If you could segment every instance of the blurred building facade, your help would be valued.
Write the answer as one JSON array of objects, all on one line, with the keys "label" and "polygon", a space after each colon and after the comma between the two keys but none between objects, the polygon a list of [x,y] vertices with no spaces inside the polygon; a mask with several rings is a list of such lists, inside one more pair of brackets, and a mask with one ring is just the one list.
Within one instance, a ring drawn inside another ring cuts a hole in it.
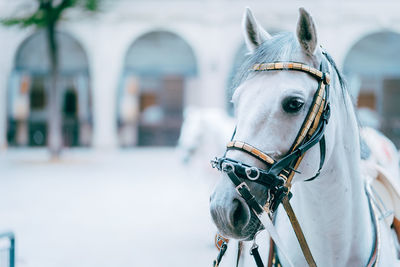
[{"label": "blurred building facade", "polygon": [[[60,42],[60,95],[59,104],[62,120],[64,146],[89,146],[101,148],[108,148],[155,145],[159,146],[174,145],[178,137],[184,108],[188,106],[217,107],[230,111],[229,99],[232,76],[244,57],[245,50],[241,30],[241,18],[246,4],[251,7],[259,21],[271,32],[295,30],[299,6],[304,6],[313,16],[316,23],[320,43],[333,55],[339,67],[347,76],[354,95],[360,94],[358,105],[368,109],[377,121],[377,125],[400,146],[400,47],[400,2],[387,0],[379,1],[309,1],[303,2],[288,0],[282,2],[210,0],[202,1],[186,0],[163,1],[157,0],[105,1],[102,12],[92,16],[76,11],[70,11],[60,26],[57,38]],[[0,147],[21,146],[44,146],[47,141],[47,99],[49,68],[44,33],[30,29],[0,27]],[[0,17],[12,16],[22,0],[13,2],[2,0],[0,4]]]}]

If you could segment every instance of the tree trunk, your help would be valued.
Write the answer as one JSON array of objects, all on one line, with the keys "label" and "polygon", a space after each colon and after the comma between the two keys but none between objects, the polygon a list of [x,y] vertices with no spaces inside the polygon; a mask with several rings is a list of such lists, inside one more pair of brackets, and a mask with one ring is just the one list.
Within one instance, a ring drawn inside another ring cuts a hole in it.
[{"label": "tree trunk", "polygon": [[47,25],[47,35],[48,49],[50,61],[50,83],[49,98],[48,105],[49,103],[48,116],[48,143],[52,159],[56,159],[59,158],[61,152],[62,144],[61,116],[60,101],[60,94],[58,86],[59,71],[58,50],[58,44],[56,38],[56,29],[55,24],[56,23],[52,22]]}]

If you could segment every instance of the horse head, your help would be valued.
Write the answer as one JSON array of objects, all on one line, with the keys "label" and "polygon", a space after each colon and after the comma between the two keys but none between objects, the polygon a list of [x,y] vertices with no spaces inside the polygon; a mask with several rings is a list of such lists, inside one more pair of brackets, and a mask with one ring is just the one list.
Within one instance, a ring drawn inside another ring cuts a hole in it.
[{"label": "horse head", "polygon": [[[243,23],[244,37],[250,54],[249,59],[242,67],[236,77],[238,85],[231,100],[234,104],[237,125],[234,139],[249,144],[268,155],[274,161],[278,161],[288,155],[310,110],[313,105],[316,92],[319,87],[319,81],[307,73],[288,69],[283,65],[282,71],[257,71],[261,68],[267,69],[271,66],[263,64],[274,62],[296,62],[319,70],[324,57],[322,49],[318,46],[316,28],[312,18],[304,9],[300,9],[300,15],[298,20],[296,34],[290,33],[283,33],[272,36],[263,29],[256,20],[248,8],[244,14]],[[252,239],[257,232],[262,227],[257,217],[245,201],[238,193],[232,182],[224,175],[215,189],[210,199],[210,211],[215,224],[223,235],[234,238],[247,240]],[[313,176],[318,170],[320,158],[320,152],[318,146],[313,146],[305,155],[294,177],[293,183],[300,182]],[[264,170],[268,168],[263,160],[246,153],[241,150],[227,150],[226,157],[235,161]],[[270,187],[251,181],[245,181],[258,203],[263,206],[268,200]],[[324,133],[332,139],[334,135],[334,127],[330,124]],[[327,139],[325,157],[329,158],[329,151],[334,143]]]}]

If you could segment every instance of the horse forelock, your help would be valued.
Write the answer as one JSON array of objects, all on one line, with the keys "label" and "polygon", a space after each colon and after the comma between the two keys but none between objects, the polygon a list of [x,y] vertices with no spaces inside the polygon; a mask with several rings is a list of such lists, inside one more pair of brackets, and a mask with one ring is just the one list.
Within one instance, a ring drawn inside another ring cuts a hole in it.
[{"label": "horse forelock", "polygon": [[298,43],[294,34],[290,32],[283,32],[273,36],[273,38],[269,39],[264,42],[253,52],[247,55],[246,59],[238,70],[234,78],[232,90],[233,91],[241,84],[246,80],[251,77],[254,73],[252,70],[253,65],[260,63],[274,62],[279,61],[300,61],[299,55],[300,47]]}]

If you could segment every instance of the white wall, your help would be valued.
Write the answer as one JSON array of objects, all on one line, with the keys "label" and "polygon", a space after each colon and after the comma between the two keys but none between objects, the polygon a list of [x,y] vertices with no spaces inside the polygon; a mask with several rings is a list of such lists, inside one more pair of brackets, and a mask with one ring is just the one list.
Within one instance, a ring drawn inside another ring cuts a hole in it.
[{"label": "white wall", "polygon": [[[368,33],[384,30],[400,31],[400,21],[398,13],[400,9],[400,1],[363,1],[357,0],[341,1],[306,1],[286,0],[273,2],[260,0],[248,2],[244,1],[214,0],[194,1],[166,1],[148,0],[146,1],[107,1],[106,6],[107,10],[93,17],[86,15],[82,17],[79,12],[70,12],[60,27],[75,37],[82,45],[88,55],[92,89],[94,124],[93,145],[99,148],[117,148],[116,108],[118,83],[121,76],[125,53],[133,41],[142,34],[150,31],[164,29],[175,33],[182,37],[193,49],[198,62],[198,77],[188,81],[188,87],[185,98],[185,103],[192,105],[220,107],[225,109],[225,94],[227,78],[237,49],[242,42],[241,23],[242,14],[246,5],[250,5],[261,24],[271,29],[295,30],[299,6],[304,6],[310,11],[316,21],[320,43],[331,53],[341,67],[347,52],[352,45]],[[15,53],[18,46],[32,30],[8,29],[0,26],[0,110],[0,147],[6,147],[6,95],[8,78],[13,67]],[[12,14],[19,2],[0,0],[0,16],[4,17]]]}]

